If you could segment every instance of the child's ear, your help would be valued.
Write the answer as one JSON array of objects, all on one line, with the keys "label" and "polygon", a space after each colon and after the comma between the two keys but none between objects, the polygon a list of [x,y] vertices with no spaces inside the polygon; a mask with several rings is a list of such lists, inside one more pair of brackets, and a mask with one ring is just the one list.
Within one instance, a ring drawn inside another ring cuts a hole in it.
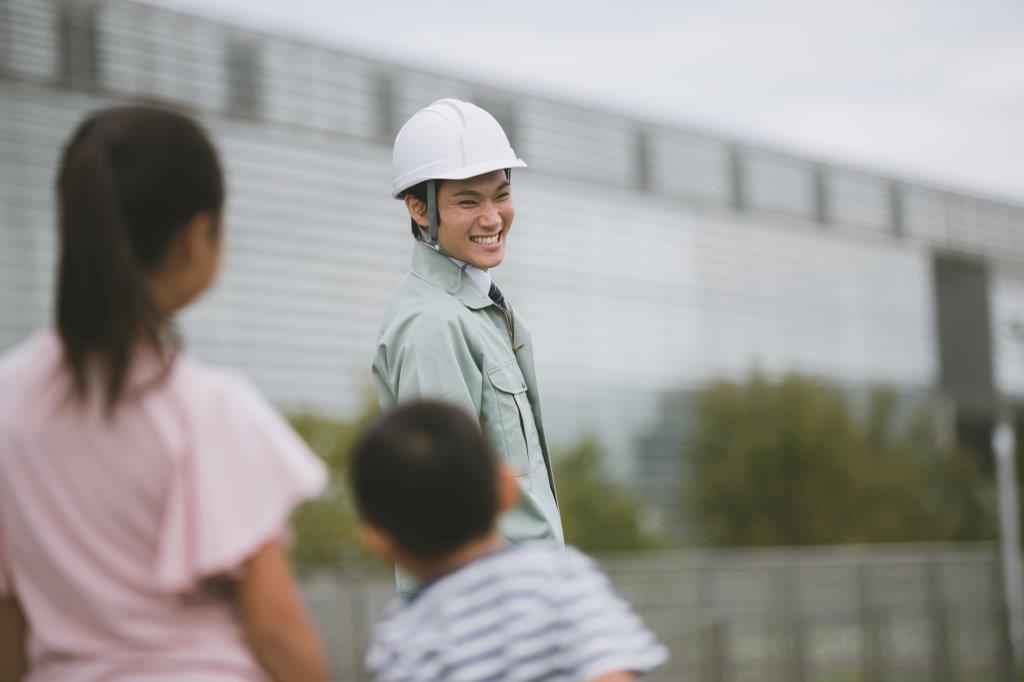
[{"label": "child's ear", "polygon": [[360,541],[371,554],[379,560],[386,564],[393,565],[396,560],[394,546],[389,536],[378,528],[369,524],[364,523],[359,526],[358,534]]},{"label": "child's ear", "polygon": [[177,248],[177,256],[183,264],[190,265],[196,262],[203,263],[211,248],[216,248],[216,216],[204,211],[196,214],[183,230],[179,232],[178,243],[173,246]]},{"label": "child's ear", "polygon": [[518,505],[520,493],[520,489],[514,474],[507,466],[498,466],[497,479],[497,494],[499,514],[512,510]]}]

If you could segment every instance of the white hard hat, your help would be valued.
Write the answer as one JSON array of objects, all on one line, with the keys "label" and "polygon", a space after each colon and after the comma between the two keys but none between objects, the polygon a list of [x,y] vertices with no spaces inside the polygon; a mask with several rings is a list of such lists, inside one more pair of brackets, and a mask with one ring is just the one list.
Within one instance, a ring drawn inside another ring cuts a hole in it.
[{"label": "white hard hat", "polygon": [[525,167],[526,163],[517,157],[500,125],[491,114],[473,104],[450,98],[438,100],[415,113],[398,132],[393,149],[393,182],[392,197],[396,198],[405,190],[427,180],[448,179],[463,179],[502,169]]}]

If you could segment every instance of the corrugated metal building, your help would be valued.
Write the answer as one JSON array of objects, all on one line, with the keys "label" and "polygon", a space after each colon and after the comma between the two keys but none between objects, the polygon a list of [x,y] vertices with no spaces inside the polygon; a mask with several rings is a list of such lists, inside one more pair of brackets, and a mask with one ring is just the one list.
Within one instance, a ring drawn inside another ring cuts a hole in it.
[{"label": "corrugated metal building", "polygon": [[941,387],[952,400],[961,433],[981,432],[991,420],[999,395],[1024,398],[1024,349],[1017,321],[1024,321],[1024,209],[1002,202],[830,165],[687,130],[376,61],[329,47],[243,29],[130,1],[0,0],[0,351],[49,324],[55,251],[52,182],[59,148],[84,111],[129,98],[158,99],[189,108],[213,130],[225,158],[230,183],[228,265],[215,290],[181,320],[188,347],[197,356],[245,370],[279,406],[347,415],[357,411],[370,384],[368,371],[380,315],[408,266],[411,244],[403,206],[388,198],[391,140],[400,123],[418,108],[444,95],[476,101],[501,119],[529,169],[515,173],[518,214],[507,260],[495,276],[532,328],[548,427],[556,446],[592,432],[606,444],[615,466],[654,499],[670,505],[679,481],[680,396],[711,377],[742,375],[755,365],[772,372],[791,369],[831,378],[855,389],[883,381],[910,397]]}]

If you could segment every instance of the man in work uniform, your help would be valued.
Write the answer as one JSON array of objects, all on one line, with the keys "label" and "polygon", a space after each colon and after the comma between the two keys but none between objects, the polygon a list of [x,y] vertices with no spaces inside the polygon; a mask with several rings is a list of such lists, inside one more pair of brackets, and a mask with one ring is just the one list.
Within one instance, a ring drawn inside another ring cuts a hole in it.
[{"label": "man in work uniform", "polygon": [[[472,104],[453,99],[441,99],[413,115],[396,136],[393,154],[393,198],[405,200],[415,240],[411,270],[383,317],[372,373],[382,409],[419,397],[448,401],[476,416],[496,455],[515,472],[521,491],[521,504],[501,520],[502,535],[513,543],[539,539],[564,543],[548,451],[545,440],[534,367],[532,339],[521,317],[491,280],[490,270],[502,262],[515,211],[510,185],[511,169],[527,165],[515,155],[502,128],[489,113]],[[416,587],[399,575],[398,593],[411,594]]]}]

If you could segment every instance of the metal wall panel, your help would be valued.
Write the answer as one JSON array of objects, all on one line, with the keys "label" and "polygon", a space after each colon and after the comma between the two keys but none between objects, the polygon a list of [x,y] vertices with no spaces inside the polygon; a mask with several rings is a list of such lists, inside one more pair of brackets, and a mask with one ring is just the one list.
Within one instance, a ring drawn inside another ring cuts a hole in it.
[{"label": "metal wall panel", "polygon": [[948,223],[943,193],[939,190],[913,185],[905,185],[903,190],[904,206],[904,226],[908,237],[931,244],[939,248],[948,248]]},{"label": "metal wall panel", "polygon": [[227,38],[226,50],[227,112],[230,117],[257,121],[265,119],[264,92],[264,53],[262,41],[253,36],[249,36],[239,32],[233,32]]},{"label": "metal wall panel", "polygon": [[266,100],[265,117],[268,122],[373,140],[377,132],[376,70],[369,62],[334,50],[290,40],[271,38],[265,42],[263,51]]},{"label": "metal wall panel", "polygon": [[517,103],[519,98],[499,91],[493,88],[477,86],[469,93],[468,100],[492,114],[502,127],[514,149],[518,147],[520,122],[517,115]]},{"label": "metal wall panel", "polygon": [[552,377],[544,380],[582,388],[589,382],[653,389],[693,379],[699,304],[692,218],[662,208],[639,206],[627,192],[588,196],[586,201],[566,200],[585,192],[585,183],[553,182],[524,170],[513,178],[519,211],[509,244],[508,260],[497,272],[510,299],[523,309],[538,339],[538,361]]},{"label": "metal wall panel", "polygon": [[967,253],[980,249],[989,254],[1011,255],[1019,259],[1024,259],[1024,212],[986,199],[948,192],[945,197],[947,218],[950,226],[948,237],[954,246]]},{"label": "metal wall panel", "polygon": [[993,249],[999,253],[1006,255],[1019,262],[1024,261],[1024,208],[994,201],[987,201],[983,203],[982,218],[986,225],[990,225],[996,232],[992,242]]},{"label": "metal wall panel", "polygon": [[264,43],[264,57],[266,65],[267,101],[265,116],[268,121],[294,126],[310,126],[314,120],[314,78],[316,53],[308,46],[294,41],[276,38],[272,38]]},{"label": "metal wall panel", "polygon": [[267,98],[266,118],[270,121],[292,126],[366,138],[373,137],[375,106],[373,74],[360,60],[329,49],[281,39],[271,39],[266,42],[264,51]]},{"label": "metal wall panel", "polygon": [[953,250],[968,255],[978,255],[1007,264],[1019,264],[1024,261],[1024,210],[1017,206],[952,192],[918,186],[907,186],[904,191],[905,201],[905,219],[908,235],[939,248]]},{"label": "metal wall panel", "polygon": [[891,236],[893,226],[889,182],[882,178],[861,173],[834,168],[830,168],[823,172],[828,205],[827,207],[829,218],[844,227],[861,229],[869,233]]},{"label": "metal wall panel", "polygon": [[573,179],[594,181],[614,187],[628,188],[635,187],[637,182],[635,124],[627,120],[576,107],[539,100],[522,99],[518,107],[518,119],[523,122],[519,130],[520,140],[517,150],[526,162],[541,172],[553,172]]},{"label": "metal wall panel", "polygon": [[729,161],[730,146],[722,140],[658,128],[650,133],[648,146],[650,158],[651,190],[667,196],[726,204],[731,200]]},{"label": "metal wall panel", "polygon": [[418,110],[439,99],[450,97],[463,100],[473,100],[473,90],[470,84],[459,79],[407,69],[393,69],[387,71],[391,76],[395,90],[394,130],[389,141],[393,141],[394,134],[407,119]]},{"label": "metal wall panel", "polygon": [[158,8],[120,0],[101,4],[99,20],[102,89],[123,96],[161,99],[171,102],[182,102],[202,110],[224,112],[227,106],[226,35],[221,26]]},{"label": "metal wall panel", "polygon": [[10,0],[0,0],[0,74],[8,73],[8,65],[12,57],[13,39],[14,30],[12,25],[13,19],[13,12]]},{"label": "metal wall panel", "polygon": [[90,97],[65,93],[56,94],[64,104],[60,107],[46,106],[44,99],[32,96],[40,91],[33,86],[0,82],[0,184],[3,188],[0,198],[0,331],[0,347],[6,348],[36,330],[49,325],[51,314],[51,283],[54,271],[55,251],[53,200],[53,181],[61,142],[81,112],[89,108]]},{"label": "metal wall panel", "polygon": [[6,0],[7,17],[10,21],[10,25],[4,36],[9,42],[4,50],[6,71],[16,77],[48,81],[55,78],[57,66],[58,48],[54,29],[57,21],[57,6],[52,3],[42,3],[31,0]]},{"label": "metal wall panel", "polygon": [[382,149],[353,141],[327,139],[318,134],[272,132],[242,123],[217,122],[213,126],[230,172],[229,262],[212,297],[185,317],[184,328],[194,352],[245,370],[279,405],[345,414],[356,411],[369,382],[369,368],[380,315],[407,266],[408,249],[401,205],[386,198],[391,169]]},{"label": "metal wall panel", "polygon": [[810,232],[801,233],[784,229],[758,229],[754,226],[716,221],[700,230],[700,280],[703,292],[701,328],[705,334],[702,367],[708,376],[743,374],[756,364],[771,372],[796,370],[856,383],[880,382],[916,386],[930,385],[936,378],[930,267],[927,253],[917,249],[877,245]]},{"label": "metal wall panel", "polygon": [[318,49],[313,60],[311,76],[312,102],[311,122],[313,128],[366,138],[367,122],[372,120],[372,84],[365,76],[365,70],[359,70],[355,60],[331,51]]},{"label": "metal wall panel", "polygon": [[753,209],[780,213],[814,219],[815,211],[812,165],[808,162],[760,150],[751,150],[742,154],[741,173],[743,184],[742,194],[745,207]]}]

